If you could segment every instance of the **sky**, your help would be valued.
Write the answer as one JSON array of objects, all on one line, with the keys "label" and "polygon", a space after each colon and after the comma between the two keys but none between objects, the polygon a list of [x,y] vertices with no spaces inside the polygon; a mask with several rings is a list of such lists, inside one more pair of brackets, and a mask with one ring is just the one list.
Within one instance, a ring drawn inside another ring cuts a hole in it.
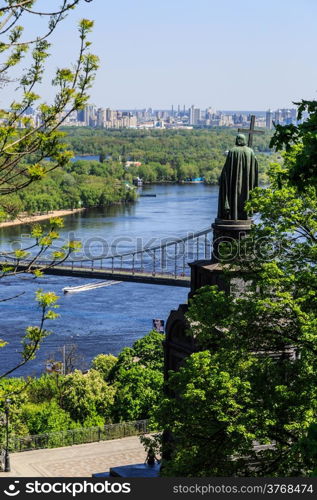
[{"label": "sky", "polygon": [[[98,106],[116,109],[134,109],[139,108],[169,109],[172,105],[206,107],[222,110],[261,110],[291,107],[293,101],[316,98],[317,84],[317,0],[94,0],[89,3],[84,2],[63,21],[52,38],[51,55],[41,91],[43,98],[50,100],[52,93],[50,79],[56,66],[63,67],[75,60],[78,43],[76,24],[80,18],[85,17],[95,21],[94,31],[90,36],[92,51],[100,57],[100,67],[91,94],[90,102]],[[12,89],[1,90],[0,105],[14,96]],[[38,21],[29,21],[26,31],[34,34],[39,28]]]}]

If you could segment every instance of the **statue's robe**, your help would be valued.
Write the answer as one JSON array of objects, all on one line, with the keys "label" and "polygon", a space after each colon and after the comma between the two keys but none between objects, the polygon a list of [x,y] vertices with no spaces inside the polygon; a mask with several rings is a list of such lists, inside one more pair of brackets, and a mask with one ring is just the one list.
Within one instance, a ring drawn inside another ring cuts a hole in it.
[{"label": "statue's robe", "polygon": [[246,146],[236,146],[229,151],[221,174],[220,183],[218,209],[218,218],[229,220],[248,220],[248,215],[244,207],[247,200],[249,199],[250,191],[254,188],[258,186],[258,163],[256,158],[252,149]]}]

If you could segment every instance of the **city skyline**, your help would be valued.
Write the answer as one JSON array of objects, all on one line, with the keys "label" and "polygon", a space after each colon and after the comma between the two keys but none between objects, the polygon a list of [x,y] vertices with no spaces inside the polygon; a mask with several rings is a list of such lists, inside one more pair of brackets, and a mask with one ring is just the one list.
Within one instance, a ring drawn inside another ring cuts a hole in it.
[{"label": "city skyline", "polygon": [[[252,113],[255,117],[254,126],[260,128],[273,129],[275,124],[286,125],[298,125],[296,108],[279,108],[275,110],[247,112],[220,111],[209,107],[204,110],[193,105],[188,108],[178,105],[175,109],[173,105],[169,110],[156,110],[151,108],[135,110],[114,110],[109,107],[99,107],[90,103],[80,110],[71,112],[65,110],[60,117],[64,115],[65,119],[62,126],[85,127],[116,129],[130,128],[139,129],[187,129],[191,128],[238,127],[252,126]],[[41,112],[30,107],[22,114],[27,114],[35,126],[40,126],[42,122]],[[21,128],[25,126],[22,120],[18,123]],[[302,120],[307,118],[305,112]]]}]

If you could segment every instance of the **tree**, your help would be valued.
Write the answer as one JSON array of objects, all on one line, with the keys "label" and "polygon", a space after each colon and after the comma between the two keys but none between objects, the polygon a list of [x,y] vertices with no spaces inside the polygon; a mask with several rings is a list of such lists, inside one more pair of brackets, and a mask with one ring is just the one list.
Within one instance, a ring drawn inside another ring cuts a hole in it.
[{"label": "tree", "polygon": [[[1,125],[0,130],[0,215],[3,219],[18,212],[13,205],[14,197],[9,197],[44,177],[50,172],[67,163],[72,154],[61,141],[62,134],[58,129],[66,117],[74,110],[82,108],[88,100],[87,92],[93,81],[98,64],[97,58],[89,52],[90,42],[86,39],[94,24],[85,18],[79,24],[79,51],[77,61],[73,68],[58,68],[51,85],[57,89],[53,104],[40,103],[36,88],[41,83],[50,46],[48,41],[49,37],[68,12],[79,4],[80,0],[63,0],[60,7],[51,6],[49,11],[36,10],[37,0],[5,0],[4,6],[0,8],[0,51],[2,58],[0,65],[0,78],[3,86],[11,83],[10,70],[20,65],[20,74],[15,86],[15,98],[8,108],[0,110]],[[19,268],[21,262],[27,258],[29,262],[25,271],[38,276],[42,273],[36,267],[37,260],[45,253],[59,236],[57,230],[63,223],[57,218],[51,220],[50,228],[46,231],[38,225],[34,227],[32,233],[36,243],[27,248],[0,255],[7,263],[1,266],[1,278],[7,278],[22,271]],[[21,360],[1,373],[0,378],[7,377],[34,357],[42,341],[50,332],[45,329],[46,319],[54,319],[57,296],[52,293],[43,294],[40,290],[37,294],[37,300],[41,310],[40,326],[29,326],[22,340],[23,347]],[[23,38],[23,26],[31,16],[48,20],[47,31],[29,40]],[[71,242],[53,253],[47,263],[48,267],[68,257],[78,246],[76,242]],[[36,106],[39,114],[38,123],[34,123],[26,113],[29,108]],[[50,200],[43,195],[38,202],[45,211],[51,209]],[[23,68],[25,56],[30,53],[31,63],[27,69]],[[7,343],[3,340],[0,347],[4,347]],[[0,397],[6,397],[6,393],[1,392]],[[44,161],[48,156],[52,161]],[[6,298],[1,301],[10,300]]]},{"label": "tree", "polygon": [[162,334],[152,330],[148,335],[138,340],[134,343],[132,348],[124,348],[119,355],[117,362],[109,374],[109,378],[114,384],[117,389],[112,413],[115,421],[124,421],[142,419],[151,417],[162,396],[163,380],[163,349],[162,342],[163,338]]},{"label": "tree", "polygon": [[[288,157],[287,164],[287,177],[291,183],[301,190],[309,183],[317,188],[317,139],[316,135],[317,121],[317,100],[302,100],[296,104],[298,108],[297,118],[300,122],[297,126],[293,124],[282,126],[277,124],[275,133],[271,140],[270,147],[275,147],[277,151],[282,150],[285,146]],[[279,180],[284,180],[284,176]]]},{"label": "tree", "polygon": [[77,344],[67,344],[57,349],[57,351],[51,354],[47,360],[47,362],[53,364],[58,368],[56,373],[61,373],[65,375],[72,373],[76,369],[84,370],[86,365],[85,356],[80,352],[79,352]]},{"label": "tree", "polygon": [[112,413],[114,417],[114,421],[125,421],[145,419],[151,417],[159,402],[162,395],[163,375],[161,372],[143,366],[137,363],[128,370],[124,370],[123,367],[118,371],[115,385],[117,389],[114,402],[114,407]]},{"label": "tree", "polygon": [[[168,398],[163,402],[158,422],[173,433],[177,445],[172,453],[172,459],[164,470],[171,475],[270,475],[276,476],[304,475],[312,471],[305,466],[299,450],[299,444],[316,418],[317,410],[316,386],[317,362],[315,349],[316,335],[313,316],[303,312],[290,294],[278,291],[275,298],[266,288],[259,297],[255,292],[239,298],[229,297],[215,288],[205,287],[198,292],[190,307],[189,318],[192,324],[191,330],[202,352],[190,356],[180,371],[170,377],[169,388],[177,394],[177,398]],[[264,447],[259,451],[254,451],[254,442]],[[261,283],[265,287],[268,275]]]},{"label": "tree", "polygon": [[114,402],[115,388],[107,384],[99,372],[95,370],[90,370],[85,374],[76,369],[72,374],[67,375],[64,379],[63,386],[63,391],[61,404],[62,408],[68,412],[73,420],[87,427],[95,425],[104,425],[110,417],[111,412],[111,408]]},{"label": "tree", "polygon": [[[56,303],[58,298],[55,293],[51,292],[44,293],[40,290],[36,292],[36,299],[41,312],[40,321],[39,326],[30,326],[26,329],[26,333],[23,338],[22,343],[23,348],[21,355],[21,360],[14,366],[3,370],[0,374],[0,379],[4,378],[13,373],[14,371],[23,366],[29,361],[34,358],[41,342],[51,333],[45,329],[45,324],[47,320],[52,320],[58,317],[58,314],[52,309],[58,307]],[[5,341],[0,339],[0,347],[3,347],[8,343]]]},{"label": "tree", "polygon": [[152,369],[159,371],[163,370],[163,345],[164,335],[156,330],[152,330],[145,336],[139,339],[134,342],[133,347],[134,355],[138,358],[140,363],[145,366]]},{"label": "tree", "polygon": [[134,342],[133,346],[124,348],[120,353],[114,366],[110,374],[111,379],[115,379],[119,376],[118,374],[121,369],[125,371],[138,364],[156,371],[162,372],[163,368],[163,342],[164,336],[155,330],[151,330],[148,334]]},{"label": "tree", "polygon": [[103,377],[105,381],[108,381],[109,377],[110,374],[117,362],[117,358],[111,354],[99,354],[93,359],[91,364],[91,368],[98,371]]},{"label": "tree", "polygon": [[[27,52],[31,51],[32,62],[28,70],[22,70],[18,80],[17,99],[12,102],[9,110],[1,110],[0,114],[3,121],[1,128],[1,140],[0,145],[1,193],[6,194],[15,192],[42,178],[48,172],[66,164],[70,157],[70,153],[60,141],[61,134],[57,129],[71,112],[84,106],[87,100],[86,90],[91,86],[98,61],[96,57],[88,52],[90,44],[87,40],[87,35],[94,24],[86,19],[81,21],[79,27],[80,43],[78,60],[73,70],[66,68],[58,68],[51,84],[58,89],[52,106],[44,103],[38,104],[39,97],[35,92],[36,86],[41,83],[44,71],[44,65],[48,56],[49,44],[47,39],[68,11],[80,2],[77,0],[70,2],[64,0],[61,7],[52,12],[39,12],[33,9],[36,4],[36,0],[15,3],[10,0],[6,0],[7,6],[1,9],[0,14],[2,18],[1,33],[8,40],[3,40],[0,45],[0,49],[3,59],[0,69],[0,75],[7,75],[11,68],[22,63]],[[49,20],[47,33],[29,41],[23,39],[23,26],[17,24],[26,16],[44,16],[48,16]],[[34,124],[29,116],[24,113],[34,105],[38,105],[39,117],[39,125]],[[31,165],[26,165],[25,160],[33,154],[33,161]],[[47,157],[51,158],[50,165],[42,161]]]},{"label": "tree", "polygon": [[22,406],[21,413],[21,421],[27,426],[28,430],[31,435],[51,432],[63,430],[67,430],[73,427],[73,423],[68,413],[59,407],[56,401],[52,401],[48,402],[44,402],[39,404],[28,403]]}]

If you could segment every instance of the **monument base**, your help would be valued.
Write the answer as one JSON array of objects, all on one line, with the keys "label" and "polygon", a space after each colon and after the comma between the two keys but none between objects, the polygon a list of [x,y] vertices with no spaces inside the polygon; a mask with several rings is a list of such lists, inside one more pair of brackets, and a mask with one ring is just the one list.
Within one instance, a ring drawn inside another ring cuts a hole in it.
[{"label": "monument base", "polygon": [[[188,309],[188,304],[180,304],[177,310],[171,311],[166,324],[166,336],[163,343],[164,347],[164,364],[165,380],[168,380],[168,373],[170,370],[177,371],[182,364],[183,360],[198,350],[194,338],[186,334],[186,330],[190,327],[187,323],[186,316]],[[220,291],[230,293],[232,284],[236,279],[236,274],[231,270],[230,277],[224,272],[222,264],[208,260],[199,260],[189,264],[191,271],[191,290],[188,296],[189,300],[194,296],[197,290],[206,285],[217,286]]]},{"label": "monument base", "polygon": [[223,266],[218,262],[214,262],[210,260],[199,260],[188,264],[190,265],[191,271],[191,290],[189,294],[189,299],[193,296],[197,290],[204,286],[208,285],[213,286],[218,286],[219,290],[229,292],[230,290],[230,283],[225,277],[223,270]]},{"label": "monument base", "polygon": [[233,249],[233,244],[236,250],[237,248],[237,243],[241,242],[249,233],[251,229],[252,225],[252,219],[244,220],[228,220],[216,218],[214,223],[212,224],[213,232],[213,249],[212,262],[218,262],[224,258],[225,256],[224,252],[221,251],[221,246],[223,243],[232,244],[232,251]]}]

